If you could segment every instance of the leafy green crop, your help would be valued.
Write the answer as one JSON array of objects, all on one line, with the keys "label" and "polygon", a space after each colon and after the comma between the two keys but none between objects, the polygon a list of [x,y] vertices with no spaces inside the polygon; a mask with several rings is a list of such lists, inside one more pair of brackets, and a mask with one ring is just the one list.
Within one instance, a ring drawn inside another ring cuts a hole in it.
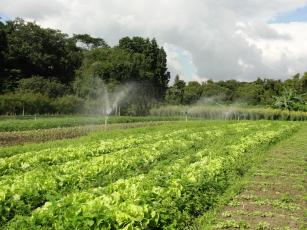
[{"label": "leafy green crop", "polygon": [[283,122],[253,121],[255,122],[192,122],[182,123],[169,131],[158,127],[141,133],[134,133],[102,140],[94,140],[79,145],[55,147],[22,153],[6,158],[0,159],[0,223],[4,229],[156,229],[162,228],[177,229],[189,224],[192,219],[198,216],[213,206],[218,198],[229,186],[233,178],[242,176],[248,168],[249,160],[253,153],[262,149],[296,129],[297,123]]}]

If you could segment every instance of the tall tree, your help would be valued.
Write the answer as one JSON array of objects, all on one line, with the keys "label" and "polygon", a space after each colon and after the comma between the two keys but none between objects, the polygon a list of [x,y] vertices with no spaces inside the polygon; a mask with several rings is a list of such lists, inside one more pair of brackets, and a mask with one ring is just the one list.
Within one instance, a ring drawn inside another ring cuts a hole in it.
[{"label": "tall tree", "polygon": [[73,37],[74,41],[75,39],[78,46],[79,44],[81,47],[82,48],[86,48],[84,49],[89,50],[95,48],[105,48],[109,47],[107,43],[101,38],[99,38],[91,37],[90,35],[86,34],[74,34]]},{"label": "tall tree", "polygon": [[139,114],[146,114],[151,106],[159,102],[163,101],[170,75],[167,70],[166,55],[164,49],[159,47],[155,40],[144,39],[139,37],[129,38],[127,37],[120,40],[118,46],[112,48],[108,47],[105,47],[93,49],[85,53],[83,63],[77,75],[78,75],[74,85],[76,90],[80,96],[84,96],[89,95],[91,91],[97,87],[97,81],[102,80],[107,86],[112,82],[125,83],[133,81],[134,91],[130,93],[129,98],[130,108],[129,113],[133,114],[132,110]]},{"label": "tall tree", "polygon": [[80,66],[82,58],[81,50],[76,45],[75,40],[57,30],[43,28],[32,22],[26,22],[23,20],[18,18],[12,21],[7,21],[5,25],[5,29],[7,40],[7,49],[5,53],[5,73],[4,75],[7,81],[13,82],[17,82],[20,78],[27,77],[34,75],[39,75],[48,78],[55,78],[64,83],[67,83],[73,80],[75,71]]},{"label": "tall tree", "polygon": [[167,56],[162,46],[160,49],[155,39],[150,40],[139,37],[135,37],[131,38],[125,37],[120,39],[118,47],[121,49],[126,50],[137,57],[137,64],[141,64],[142,67],[140,72],[135,76],[135,81],[140,81],[147,82],[146,84],[150,83],[156,90],[155,96],[161,100],[164,98],[170,77],[170,74],[167,69]]},{"label": "tall tree", "polygon": [[301,78],[301,93],[306,93],[307,91],[307,72],[305,72]]},{"label": "tall tree", "polygon": [[6,88],[4,79],[5,69],[5,53],[7,49],[7,39],[5,29],[5,25],[0,19],[0,93]]},{"label": "tall tree", "polygon": [[210,79],[203,84],[203,88],[202,97],[205,98],[209,98],[210,100],[217,101],[221,103],[223,102],[227,102],[228,98],[229,93],[230,95],[229,89],[214,82],[214,81]]},{"label": "tall tree", "polygon": [[172,104],[183,104],[184,100],[184,92],[186,84],[184,81],[179,79],[179,75],[176,75],[173,86],[169,87],[169,88],[166,92],[166,102]]},{"label": "tall tree", "polygon": [[127,51],[116,48],[96,48],[98,49],[93,49],[85,53],[83,63],[81,67],[77,72],[77,76],[74,82],[74,88],[77,93],[80,97],[87,97],[85,96],[95,97],[95,93],[98,89],[96,88],[100,85],[96,82],[103,81],[107,85],[110,83],[114,84],[114,81],[121,83],[127,82],[133,80],[133,73],[137,71],[139,67],[133,65],[133,59]]},{"label": "tall tree", "polygon": [[184,96],[183,100],[185,104],[192,104],[197,102],[200,98],[202,94],[202,87],[200,83],[196,81],[190,81],[186,86],[184,92]]}]

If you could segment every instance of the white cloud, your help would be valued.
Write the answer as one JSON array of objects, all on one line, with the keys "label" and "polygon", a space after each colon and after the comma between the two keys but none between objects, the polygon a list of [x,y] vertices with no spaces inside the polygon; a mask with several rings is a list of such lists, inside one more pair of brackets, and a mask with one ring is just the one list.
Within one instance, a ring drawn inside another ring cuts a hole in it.
[{"label": "white cloud", "polygon": [[180,60],[181,52],[186,52],[186,59],[191,66],[195,66],[194,74],[195,78],[211,78],[216,80],[233,78],[241,80],[252,80],[260,76],[270,76],[276,78],[284,78],[293,73],[307,71],[307,55],[306,34],[307,22],[283,24],[269,24],[269,22],[280,13],[295,9],[307,4],[306,0],[210,0],[111,0],[90,0],[86,1],[78,0],[47,1],[43,0],[0,0],[0,11],[12,17],[22,17],[35,20],[42,25],[48,27],[58,28],[67,33],[88,33],[94,36],[101,36],[109,43],[113,45],[123,36],[135,36],[156,37],[160,44],[168,44],[169,66],[173,73],[183,73],[184,66]]},{"label": "white cloud", "polygon": [[66,4],[63,3],[59,0],[46,1],[46,0],[39,1],[35,0],[28,0],[24,1],[20,0],[16,1],[6,0],[1,0],[0,5],[0,12],[3,12],[10,16],[17,17],[21,17],[25,19],[34,19],[38,21],[52,17],[61,15],[63,17],[62,13],[66,12],[67,11]]},{"label": "white cloud", "polygon": [[250,36],[246,34],[242,33],[242,37],[244,37],[248,43],[257,47],[261,52],[261,56],[264,63],[269,67],[271,67],[271,74],[280,74],[279,76],[283,77],[287,77],[287,75],[291,75],[297,72],[307,71],[307,67],[306,63],[307,59],[307,34],[302,31],[307,31],[307,23],[299,22],[293,22],[286,24],[271,24],[267,27],[271,29],[277,34],[281,34],[281,37],[273,39],[269,38],[265,38],[254,36]]}]

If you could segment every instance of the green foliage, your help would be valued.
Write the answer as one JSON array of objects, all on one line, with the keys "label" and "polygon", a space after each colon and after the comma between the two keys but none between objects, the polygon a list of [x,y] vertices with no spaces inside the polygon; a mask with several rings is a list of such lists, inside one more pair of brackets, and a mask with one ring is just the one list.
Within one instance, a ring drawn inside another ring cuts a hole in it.
[{"label": "green foliage", "polygon": [[243,103],[251,105],[257,105],[261,103],[261,95],[263,88],[261,85],[254,83],[248,84],[250,83],[245,83],[239,85],[234,94],[234,100],[239,103]]},{"label": "green foliage", "polygon": [[135,132],[129,135],[115,136],[110,138],[81,143],[76,145],[60,146],[17,154],[0,160],[0,173],[2,177],[0,191],[0,223],[6,228],[11,229],[60,228],[69,229],[73,228],[80,229],[159,229],[163,228],[174,229],[179,229],[190,224],[191,220],[215,205],[217,200],[231,184],[233,179],[242,176],[237,173],[239,168],[246,165],[255,151],[259,151],[271,143],[295,129],[299,125],[289,122],[273,122],[260,121],[256,122],[231,123],[217,122],[202,122],[188,123],[184,126],[177,124],[166,129],[148,129],[144,133]]},{"label": "green foliage", "polygon": [[135,57],[134,63],[141,66],[141,67],[135,77],[137,81],[141,81],[145,80],[150,82],[152,87],[154,87],[156,92],[153,96],[159,99],[163,99],[170,78],[170,74],[167,70],[167,63],[166,54],[163,47],[159,47],[155,39],[150,40],[139,37],[134,37],[132,38],[127,37],[120,39],[118,47],[121,49],[126,50]]},{"label": "green foliage", "polygon": [[80,98],[76,96],[70,95],[65,95],[67,96],[60,97],[56,99],[53,103],[54,110],[58,113],[63,114],[73,114],[80,113],[80,111],[82,111],[84,103],[84,101]]},{"label": "green foliage", "polygon": [[38,76],[34,76],[30,78],[24,78],[18,81],[18,83],[17,90],[24,93],[27,92],[38,93],[43,94],[51,98],[61,97],[62,96],[66,93],[67,89],[65,85],[56,80],[46,79],[42,77]]},{"label": "green foliage", "polygon": [[81,65],[82,54],[80,50],[76,45],[74,40],[57,30],[43,28],[34,23],[25,21],[18,18],[12,21],[7,21],[4,25],[4,29],[6,36],[6,43],[7,45],[4,54],[4,74],[0,77],[4,78],[3,84],[4,82],[11,90],[18,79],[35,75],[43,76],[47,78],[51,78],[53,77],[64,83],[68,83],[73,80],[75,70]]},{"label": "green foliage", "polygon": [[84,104],[83,100],[75,96],[71,95],[67,95],[62,97],[58,97],[55,99],[51,99],[47,96],[43,94],[34,92],[26,92],[22,91],[22,92],[11,93],[0,95],[0,114],[11,115],[19,115],[42,114],[54,113],[61,114],[66,114],[79,113],[82,109]]},{"label": "green foliage", "polygon": [[182,104],[184,100],[184,95],[185,83],[184,81],[179,79],[179,75],[176,75],[173,86],[169,87],[167,91],[166,92],[166,96],[165,98],[167,103],[174,104]]},{"label": "green foliage", "polygon": [[149,114],[156,116],[186,116],[186,111],[189,118],[194,118],[211,119],[234,120],[257,120],[261,119],[274,120],[307,120],[307,112],[301,111],[292,111],[289,115],[289,112],[284,110],[279,109],[275,109],[263,107],[256,107],[224,105],[205,105],[183,106],[167,106],[163,106],[151,109]]},{"label": "green foliage", "polygon": [[285,87],[284,91],[281,96],[275,96],[274,99],[275,99],[274,106],[275,108],[284,109],[289,111],[296,110],[294,111],[300,110],[307,111],[307,104],[306,102],[301,95],[299,95],[292,89],[286,89]]},{"label": "green foliage", "polygon": [[2,95],[0,95],[0,114],[6,114],[10,115],[21,114],[42,114],[46,113],[53,112],[51,101],[48,97],[39,93],[25,92],[18,92],[16,93],[10,93]]},{"label": "green foliage", "polygon": [[[0,77],[0,85],[2,85],[4,84],[3,79],[4,74],[5,58],[5,54],[7,47],[7,39],[5,29],[5,25],[0,19]],[[3,85],[1,88],[0,86],[0,94],[2,90]]]},{"label": "green foliage", "polygon": [[74,41],[75,39],[77,43],[77,46],[79,42],[81,47],[87,49],[85,50],[90,50],[90,49],[103,47],[105,48],[109,47],[105,41],[101,38],[96,38],[89,36],[91,35],[85,34],[74,34],[73,37]]},{"label": "green foliage", "polygon": [[265,221],[260,221],[262,222],[259,222],[256,228],[257,230],[270,229],[270,224],[269,223]]},{"label": "green foliage", "polygon": [[249,224],[245,221],[225,220],[227,221],[223,221],[218,223],[214,226],[216,229],[239,229],[241,230],[246,229],[250,229],[250,224]]},{"label": "green foliage", "polygon": [[203,88],[202,97],[207,98],[216,98],[218,101],[223,102],[227,102],[228,100],[228,95],[230,94],[230,90],[213,82],[212,80],[208,80],[204,85],[203,83]]},{"label": "green foliage", "polygon": [[132,76],[134,70],[132,68],[133,66],[131,62],[130,55],[126,51],[118,49],[104,48],[100,48],[98,49],[94,49],[90,51],[85,54],[83,63],[80,69],[79,69],[77,77],[74,83],[74,89],[79,97],[83,97],[96,98],[96,94],[102,86],[102,82],[106,85],[111,82],[123,82],[131,80]]},{"label": "green foliage", "polygon": [[[45,116],[22,116],[14,117],[10,116],[6,117],[1,117],[0,122],[0,132],[22,131],[29,130],[48,129],[62,127],[74,127],[88,125],[104,125],[105,117],[101,116],[93,115],[75,115],[71,116],[63,115],[55,115],[49,116],[43,115]],[[135,117],[127,116],[108,116],[108,124],[125,123],[147,122],[162,121],[176,121],[183,119],[179,117],[172,117],[150,116],[139,116]]]},{"label": "green foliage", "polygon": [[74,83],[74,88],[78,96],[86,97],[91,104],[93,100],[99,99],[99,92],[105,87],[110,90],[120,84],[133,83],[133,90],[129,95],[129,99],[122,103],[122,111],[129,115],[142,115],[147,114],[150,108],[154,105],[163,100],[169,79],[169,74],[166,67],[166,55],[163,48],[159,48],[155,40],[144,39],[139,37],[130,38],[126,37],[119,41],[119,45],[113,48],[106,47],[91,50],[85,54],[83,63],[79,71],[76,79]]},{"label": "green foliage", "polygon": [[[277,108],[284,108],[280,102],[276,103],[276,98],[280,98],[280,101],[286,101],[283,98],[285,94],[283,88],[288,88],[291,92],[297,92],[295,97],[292,93],[292,96],[288,95],[294,100],[296,104],[292,106],[285,106],[287,107],[291,107],[291,110],[305,110],[305,106],[307,98],[307,72],[302,76],[298,74],[283,82],[281,80],[263,79],[258,78],[255,82],[241,82],[234,80],[220,81],[216,82],[209,80],[200,84],[194,81],[186,83],[184,81],[180,82],[181,86],[179,88],[176,82],[180,79],[178,75],[173,86],[169,87],[166,97],[166,102],[173,105],[180,104],[196,104],[194,103],[203,104],[201,103],[210,104],[229,104],[238,103],[242,105],[254,105],[271,106]],[[301,95],[300,98],[296,95]]]},{"label": "green foliage", "polygon": [[192,104],[197,102],[200,98],[202,94],[202,88],[201,84],[196,81],[190,81],[186,86],[184,91],[184,95],[183,102],[186,104]]},{"label": "green foliage", "polygon": [[[209,80],[201,83],[194,81],[186,83],[177,76],[173,85],[169,87],[170,74],[167,68],[167,58],[165,50],[157,44],[155,39],[145,39],[141,37],[125,37],[120,39],[118,45],[111,47],[101,38],[93,37],[88,34],[75,34],[71,37],[58,30],[43,28],[34,22],[28,22],[16,17],[14,21],[0,22],[0,94],[17,94],[21,92],[44,95],[50,99],[53,105],[58,103],[61,97],[69,98],[80,97],[85,103],[85,112],[94,111],[90,107],[96,104],[102,104],[99,92],[104,87],[111,91],[121,85],[133,82],[133,89],[121,104],[122,114],[135,115],[147,115],[151,108],[164,103],[176,105],[183,104],[188,105],[203,102],[214,104],[227,104],[238,103],[250,105],[262,105],[293,110],[306,110],[307,90],[307,73],[294,75],[291,79],[284,80],[258,79],[253,82],[240,82],[236,80],[215,81]],[[300,102],[288,98],[289,103],[284,103],[286,96],[283,87],[301,96]],[[22,110],[11,108],[20,106],[18,104],[12,105],[0,108],[0,114],[16,113]],[[46,106],[47,110],[34,109],[41,112],[50,113],[59,112],[59,106],[54,107]],[[80,111],[72,108],[64,111]]]}]

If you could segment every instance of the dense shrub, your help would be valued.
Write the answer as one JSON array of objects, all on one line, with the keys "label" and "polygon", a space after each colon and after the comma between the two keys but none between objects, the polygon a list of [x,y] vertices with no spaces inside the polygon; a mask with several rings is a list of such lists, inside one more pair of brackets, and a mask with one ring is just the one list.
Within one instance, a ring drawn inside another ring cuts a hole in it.
[{"label": "dense shrub", "polygon": [[18,81],[18,91],[25,92],[40,93],[45,95],[51,98],[54,98],[63,96],[66,92],[67,88],[65,85],[54,79],[53,80],[44,78],[45,77],[37,76],[33,76],[29,78],[25,78]]},{"label": "dense shrub", "polygon": [[83,110],[84,101],[80,98],[76,96],[71,95],[68,95],[58,98],[52,103],[55,111],[57,112],[55,113],[65,114],[69,114],[78,113]]},{"label": "dense shrub", "polygon": [[19,115],[42,114],[51,114],[55,113],[62,114],[68,114],[77,113],[81,111],[83,107],[83,103],[84,103],[82,99],[72,95],[68,95],[61,97],[53,99],[47,96],[40,93],[27,92],[21,93],[23,92],[18,92],[14,93],[11,93],[0,95],[0,115]]},{"label": "dense shrub", "polygon": [[44,95],[39,93],[34,93],[29,92],[25,93],[11,93],[0,95],[0,114],[41,114],[53,112],[53,107],[52,107],[50,98]]}]

